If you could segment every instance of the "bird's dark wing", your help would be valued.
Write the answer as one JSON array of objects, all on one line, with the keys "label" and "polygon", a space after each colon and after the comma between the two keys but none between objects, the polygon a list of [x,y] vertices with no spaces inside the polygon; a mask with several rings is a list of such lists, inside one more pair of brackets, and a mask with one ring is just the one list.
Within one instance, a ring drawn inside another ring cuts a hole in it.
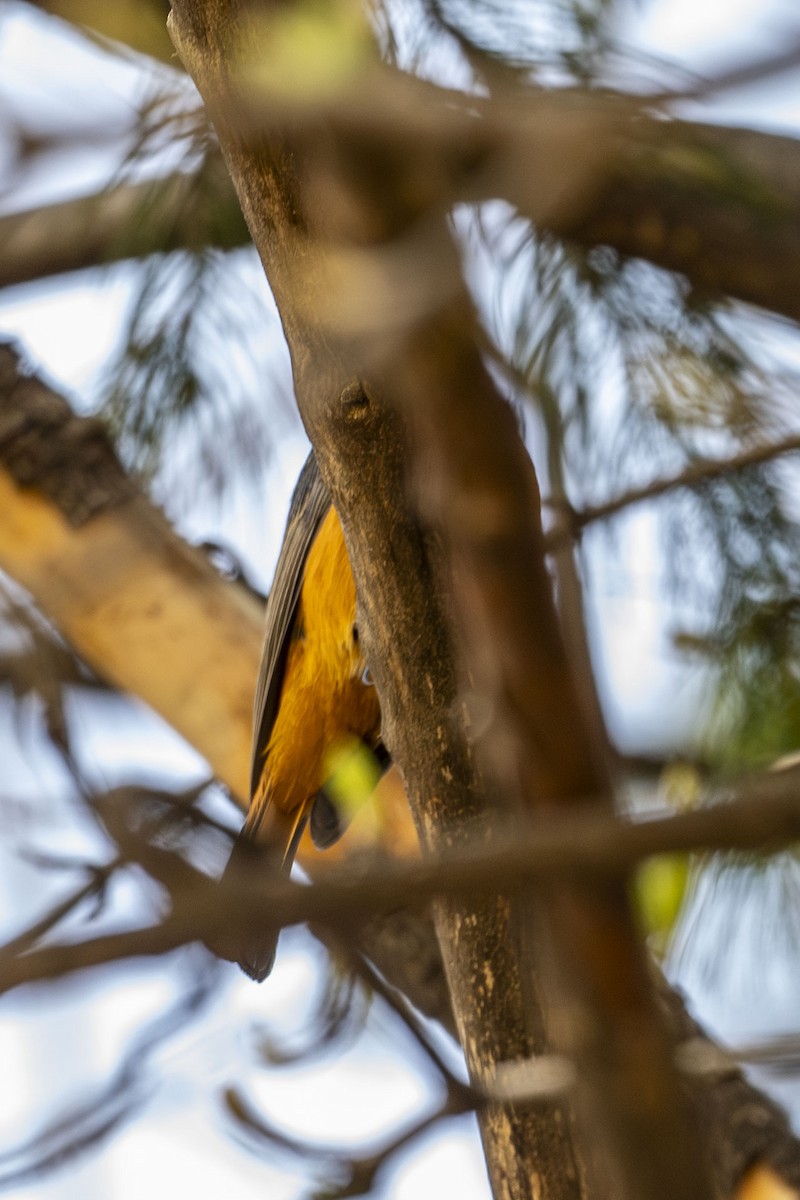
[{"label": "bird's dark wing", "polygon": [[331,502],[312,450],[304,465],[292,496],[284,537],[266,606],[265,623],[266,627],[255,697],[253,752],[251,764],[251,799],[257,789],[264,763],[264,757],[278,711],[286,663],[308,552]]},{"label": "bird's dark wing", "polygon": [[[304,465],[292,496],[285,532],[265,612],[265,631],[254,705],[254,730],[250,790],[250,819],[254,814],[252,803],[263,773],[265,755],[279,708],[289,647],[292,639],[307,557],[319,527],[330,505],[330,499],[322,480],[312,451]],[[279,933],[265,921],[263,926],[240,926],[208,942],[210,948],[222,958],[237,962],[250,977],[261,982],[271,971]],[[264,862],[252,844],[248,819],[235,842],[221,882],[237,875],[254,880],[264,870]],[[288,850],[275,865],[291,864],[293,855],[289,845]],[[291,821],[271,805],[272,819]],[[305,821],[301,821],[295,833],[295,841],[302,832]],[[263,805],[258,816],[263,817]]]}]

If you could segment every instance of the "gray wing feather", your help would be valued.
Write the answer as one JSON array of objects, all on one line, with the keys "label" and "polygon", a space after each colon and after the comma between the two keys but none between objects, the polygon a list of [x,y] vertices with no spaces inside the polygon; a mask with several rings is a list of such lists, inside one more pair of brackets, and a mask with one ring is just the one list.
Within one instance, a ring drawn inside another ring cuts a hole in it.
[{"label": "gray wing feather", "polygon": [[255,698],[253,753],[251,765],[251,798],[255,793],[263,767],[264,755],[269,742],[279,705],[287,656],[308,553],[320,525],[330,505],[330,497],[320,475],[313,450],[302,469],[292,497],[286,528],[265,613],[265,632]]}]

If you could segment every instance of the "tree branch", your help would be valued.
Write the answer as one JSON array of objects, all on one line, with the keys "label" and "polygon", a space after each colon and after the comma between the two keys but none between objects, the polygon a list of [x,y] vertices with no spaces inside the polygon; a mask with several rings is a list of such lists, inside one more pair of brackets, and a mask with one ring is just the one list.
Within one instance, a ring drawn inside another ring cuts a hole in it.
[{"label": "tree branch", "polygon": [[[0,950],[3,962],[1,990],[124,957],[164,953],[188,941],[211,940],[229,927],[266,919],[277,928],[300,923],[315,924],[347,937],[377,916],[443,896],[461,900],[518,891],[533,882],[569,878],[590,882],[619,876],[645,858],[662,853],[770,852],[800,842],[800,771],[766,775],[744,785],[739,799],[690,812],[636,823],[589,811],[556,813],[505,835],[499,833],[491,845],[474,844],[451,850],[449,854],[416,862],[380,860],[354,871],[352,865],[328,868],[311,887],[269,873],[258,860],[219,886],[183,861],[129,831],[119,846],[125,862],[140,864],[172,894],[174,909],[161,925],[141,931],[142,935],[111,935],[73,946],[46,947],[18,958],[19,937]],[[54,912],[67,911],[84,898],[84,889]],[[41,928],[51,929],[54,921],[48,916]],[[23,934],[26,947],[32,938]]]},{"label": "tree branch", "polygon": [[[248,795],[250,720],[254,674],[261,641],[261,609],[243,589],[226,584],[201,555],[181,541],[125,475],[96,422],[75,420],[65,401],[39,380],[23,372],[19,355],[6,343],[0,351],[0,565],[32,593],[42,608],[91,665],[120,687],[144,698],[193,744],[202,747],[214,771],[240,797]],[[153,614],[163,617],[155,639]]]},{"label": "tree branch", "polygon": [[[695,288],[757,304],[795,320],[800,319],[800,146],[798,139],[748,130],[652,118],[653,98],[575,89],[499,94],[488,101],[375,67],[360,84],[328,101],[327,115],[344,133],[415,152],[414,187],[443,207],[504,197],[539,227],[588,247],[602,244],[684,274]],[[129,185],[100,196],[0,219],[7,260],[0,268],[0,286],[135,255],[207,244],[234,247],[246,239],[227,186],[211,158],[208,200],[195,200],[193,183],[179,175],[154,185]],[[239,92],[225,117],[241,136],[269,138],[282,118],[305,132],[313,121],[308,111]],[[142,221],[141,200],[151,186],[160,201]]]},{"label": "tree branch", "polygon": [[0,243],[4,247],[0,268],[0,289],[67,272],[107,265],[118,260],[183,249],[195,250],[207,245],[230,249],[248,244],[248,235],[228,177],[217,158],[201,173],[183,173],[140,183],[125,183],[98,193],[22,212],[0,215]]},{"label": "tree branch", "polygon": [[575,510],[558,500],[545,502],[556,514],[556,525],[548,531],[545,539],[548,550],[553,551],[572,540],[589,524],[610,518],[629,507],[682,488],[698,488],[730,473],[742,470],[800,450],[800,435],[795,434],[778,441],[748,448],[725,459],[696,461],[674,476],[657,479],[598,504]]},{"label": "tree branch", "polygon": [[[539,520],[537,487],[513,420],[479,360],[473,319],[440,210],[439,174],[406,127],[382,141],[380,75],[368,68],[370,105],[354,105],[358,85],[338,105],[311,106],[299,122],[278,105],[268,132],[258,118],[259,102],[247,92],[242,59],[260,35],[249,10],[209,0],[175,0],[170,24],[177,47],[206,100],[283,318],[293,360],[298,402],[345,530],[359,597],[359,623],[381,697],[386,740],[404,774],[424,846],[434,854],[475,837],[490,840],[494,819],[452,719],[459,701],[446,604],[453,603],[470,649],[462,665],[489,711],[488,724],[501,734],[492,762],[494,788],[529,809],[610,794],[586,731],[556,624]],[[621,882],[580,880],[540,888],[536,905],[548,923],[548,949],[559,970],[548,975],[548,1016],[568,1014],[565,1040],[579,1067],[581,1107],[589,1134],[584,1145],[604,1145],[615,1190],[625,1196],[707,1195],[697,1137],[671,1066],[669,1045],[655,1016],[644,959]],[[505,899],[477,903],[438,903],[437,920],[471,1078],[480,1080],[501,1061],[540,1049],[543,1020],[527,990],[530,963],[516,956],[514,910]],[[567,1146],[552,1136],[559,1116],[537,1127],[499,1108],[481,1116],[492,1181],[497,1193],[577,1195],[580,1188]],[[432,567],[431,548],[399,506],[403,429],[384,396],[402,408],[421,453],[427,508],[449,554],[448,601]],[[586,120],[553,171],[536,175],[555,182],[541,205],[563,211],[607,147],[615,125],[628,119],[612,107],[594,120],[607,125],[586,156]],[[429,114],[411,110],[415,134]],[[553,128],[541,137],[553,151]]]}]

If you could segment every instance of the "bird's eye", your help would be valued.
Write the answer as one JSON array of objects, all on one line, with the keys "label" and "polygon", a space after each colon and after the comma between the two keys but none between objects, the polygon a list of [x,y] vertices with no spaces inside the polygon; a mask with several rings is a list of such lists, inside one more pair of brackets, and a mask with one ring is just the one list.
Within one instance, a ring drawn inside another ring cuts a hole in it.
[{"label": "bird's eye", "polygon": [[371,674],[369,667],[365,667],[361,677],[362,684],[366,686],[374,686],[374,681]]},{"label": "bird's eye", "polygon": [[352,635],[353,641],[356,645],[359,641],[359,632],[358,627],[355,623],[352,628]]}]

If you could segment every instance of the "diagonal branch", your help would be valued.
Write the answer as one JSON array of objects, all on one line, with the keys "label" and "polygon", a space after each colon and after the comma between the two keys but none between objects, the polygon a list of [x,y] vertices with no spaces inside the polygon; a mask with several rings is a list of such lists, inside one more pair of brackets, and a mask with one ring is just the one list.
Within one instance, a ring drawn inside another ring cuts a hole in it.
[{"label": "diagonal branch", "polygon": [[228,250],[247,244],[247,232],[229,182],[216,161],[216,171],[206,170],[202,176],[183,173],[145,182],[121,184],[93,195],[84,196],[34,209],[0,215],[0,243],[4,248],[0,270],[0,289],[71,271],[103,266],[119,260],[182,249],[197,249],[209,244]]},{"label": "diagonal branch", "polygon": [[[404,773],[424,846],[430,854],[495,836],[496,818],[454,717],[460,702],[452,641],[462,649],[458,664],[477,694],[494,753],[482,756],[493,793],[523,812],[582,804],[593,795],[610,807],[610,788],[586,727],[557,625],[540,521],[537,483],[513,419],[479,358],[475,321],[445,224],[432,164],[400,135],[387,144],[375,135],[381,92],[361,117],[348,90],[340,109],[314,108],[301,130],[287,120],[284,137],[258,123],[257,98],[242,87],[241,56],[260,33],[249,11],[210,0],[174,0],[170,24],[177,47],[206,100],[284,321],[294,365],[297,400],[343,523],[359,596],[359,624],[381,698],[387,742]],[[672,1065],[670,1047],[657,1015],[644,956],[622,879],[561,880],[537,891],[537,909],[547,930],[547,954],[536,954],[537,978],[533,981],[528,905],[516,894],[440,901],[435,909],[471,1079],[480,1081],[502,1061],[542,1050],[546,1025],[559,1024],[580,1072],[579,1107],[598,1180],[624,1196],[710,1195],[696,1129]],[[564,1137],[564,1113],[551,1110],[539,1125],[499,1106],[481,1117],[495,1194],[577,1196],[583,1189]],[[439,555],[396,505],[405,434],[400,411],[415,443],[417,476],[425,485],[425,516],[441,537]],[[570,198],[588,166],[574,155],[584,128],[546,178]],[[430,256],[423,283],[398,318],[416,262],[390,271],[413,242]],[[387,319],[394,298],[395,323],[367,326],[385,294]],[[363,241],[376,250],[371,293],[364,270]],[[588,156],[590,170],[609,142],[608,128]],[[553,168],[553,131],[540,131]],[[332,256],[342,265],[336,289],[328,265]],[[361,83],[381,77],[367,68]]]},{"label": "diagonal branch", "polygon": [[121,864],[121,859],[116,859],[109,864],[92,869],[88,880],[71,894],[55,906],[40,919],[4,944],[0,946],[0,964],[28,951],[48,933],[55,929],[68,916],[83,905],[86,900],[101,896],[112,875]]},{"label": "diagonal branch", "polygon": [[591,523],[608,519],[629,507],[682,488],[698,488],[728,474],[767,462],[782,456],[800,451],[800,435],[792,434],[781,440],[747,448],[725,459],[695,461],[676,475],[653,480],[649,483],[629,490],[606,501],[578,510],[567,507],[563,502],[547,501],[546,503],[556,514],[556,525],[549,530],[545,540],[549,551],[553,551],[573,538]]},{"label": "diagonal branch", "polygon": [[[125,474],[97,422],[76,420],[65,401],[46,385],[24,371],[18,353],[6,343],[0,351],[0,566],[21,583],[89,663],[116,685],[144,698],[193,744],[202,747],[214,771],[240,798],[247,794],[252,689],[261,640],[261,609],[247,592],[221,579],[204,558],[181,541]],[[164,616],[156,639],[153,635],[153,614]]]}]

